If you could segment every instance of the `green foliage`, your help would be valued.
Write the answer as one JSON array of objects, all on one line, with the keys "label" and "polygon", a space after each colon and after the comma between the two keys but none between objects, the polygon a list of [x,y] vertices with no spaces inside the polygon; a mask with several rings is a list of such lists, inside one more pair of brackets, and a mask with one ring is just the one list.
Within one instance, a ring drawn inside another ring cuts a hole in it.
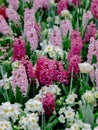
[{"label": "green foliage", "polygon": [[85,104],[80,104],[80,111],[82,115],[82,118],[85,123],[91,124],[92,128],[94,124],[94,118],[93,109],[93,105],[84,103]]},{"label": "green foliage", "polygon": [[21,92],[19,87],[17,85],[16,90],[16,97],[15,98],[17,103],[23,104],[24,98],[23,100],[23,96]]}]

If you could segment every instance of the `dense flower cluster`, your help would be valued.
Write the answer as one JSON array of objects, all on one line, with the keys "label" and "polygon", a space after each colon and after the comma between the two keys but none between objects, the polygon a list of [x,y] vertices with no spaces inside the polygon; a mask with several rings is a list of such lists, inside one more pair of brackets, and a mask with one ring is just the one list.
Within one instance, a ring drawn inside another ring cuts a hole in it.
[{"label": "dense flower cluster", "polygon": [[13,55],[12,59],[13,61],[20,60],[23,58],[24,58],[26,52],[25,48],[25,44],[22,38],[22,37],[18,38],[15,38],[14,43],[13,47],[14,45],[13,50]]},{"label": "dense flower cluster", "polygon": [[53,94],[51,93],[46,93],[45,97],[40,99],[43,104],[43,109],[44,107],[45,112],[49,117],[51,113],[52,114],[55,109],[55,98]]},{"label": "dense flower cluster", "polygon": [[16,93],[16,87],[18,86],[19,87],[22,94],[25,95],[27,93],[28,87],[28,81],[26,72],[25,68],[21,63],[18,68],[18,69],[12,71],[12,77],[13,75],[12,84],[13,88],[12,88],[14,92],[15,95]]},{"label": "dense flower cluster", "polygon": [[97,5],[98,7],[98,1],[96,0],[92,0],[91,7],[91,11],[96,19],[97,17],[98,19],[98,10]]},{"label": "dense flower cluster", "polygon": [[0,15],[3,15],[4,18],[7,19],[6,11],[6,7],[4,6],[0,6]]}]

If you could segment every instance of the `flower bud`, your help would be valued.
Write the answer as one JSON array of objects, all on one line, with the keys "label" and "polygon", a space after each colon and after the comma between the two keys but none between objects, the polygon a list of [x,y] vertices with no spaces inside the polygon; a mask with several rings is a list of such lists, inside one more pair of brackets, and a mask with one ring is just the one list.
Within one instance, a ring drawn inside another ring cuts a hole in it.
[{"label": "flower bud", "polygon": [[83,73],[89,73],[93,70],[93,66],[86,62],[78,64],[79,66],[80,72]]},{"label": "flower bud", "polygon": [[94,94],[90,91],[86,91],[86,93],[84,93],[83,97],[86,102],[92,104],[95,102],[95,98]]}]

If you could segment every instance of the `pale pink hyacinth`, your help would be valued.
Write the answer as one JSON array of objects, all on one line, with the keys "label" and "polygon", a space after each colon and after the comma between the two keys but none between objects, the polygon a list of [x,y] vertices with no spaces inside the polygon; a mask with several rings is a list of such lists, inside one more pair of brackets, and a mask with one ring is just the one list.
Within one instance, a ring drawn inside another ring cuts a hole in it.
[{"label": "pale pink hyacinth", "polygon": [[98,87],[98,68],[96,68],[95,73],[96,83],[96,87]]},{"label": "pale pink hyacinth", "polygon": [[50,34],[50,39],[49,40],[52,45],[57,46],[61,48],[62,48],[62,41],[61,32],[59,27],[55,26],[51,33]]},{"label": "pale pink hyacinth", "polygon": [[82,25],[84,29],[85,29],[90,19],[91,20],[93,17],[92,12],[88,10],[87,12],[83,14]]},{"label": "pale pink hyacinth", "polygon": [[6,1],[10,4],[8,5],[11,6],[16,10],[18,10],[19,6],[19,0],[8,0]]},{"label": "pale pink hyacinth", "polygon": [[16,23],[19,22],[20,18],[17,12],[11,7],[10,7],[6,9],[6,13],[8,18],[9,18],[9,20]]},{"label": "pale pink hyacinth", "polygon": [[90,43],[88,49],[87,62],[91,64],[93,55],[96,55],[98,61],[98,51],[97,53],[98,49],[98,41],[96,41],[93,37],[90,39]]},{"label": "pale pink hyacinth", "polygon": [[70,20],[62,20],[60,24],[61,31],[63,36],[66,36],[69,30],[69,37],[71,35],[73,28],[72,30],[72,25]]},{"label": "pale pink hyacinth", "polygon": [[28,87],[28,81],[26,72],[25,68],[21,63],[19,67],[19,68],[15,70],[12,71],[12,88],[14,92],[15,95],[16,93],[16,87],[18,86],[19,87],[22,94],[25,95],[27,91]]},{"label": "pale pink hyacinth", "polygon": [[0,17],[0,33],[6,35],[8,35],[10,32],[10,28],[7,23],[3,16],[1,14]]},{"label": "pale pink hyacinth", "polygon": [[38,37],[37,32],[35,28],[35,23],[36,25],[35,21],[35,17],[34,10],[32,9],[26,9],[24,15],[24,34],[22,35],[26,36],[28,42],[30,42],[31,48],[31,50],[33,50],[37,48],[39,40]]},{"label": "pale pink hyacinth", "polygon": [[34,7],[35,12],[40,8],[44,8],[48,9],[50,4],[49,1],[50,0],[34,0],[33,9]]}]

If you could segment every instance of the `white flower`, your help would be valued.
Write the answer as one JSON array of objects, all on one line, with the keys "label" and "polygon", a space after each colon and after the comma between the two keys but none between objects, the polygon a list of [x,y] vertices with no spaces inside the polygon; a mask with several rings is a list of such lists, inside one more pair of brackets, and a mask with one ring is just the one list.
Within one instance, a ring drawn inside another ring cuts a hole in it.
[{"label": "white flower", "polygon": [[46,52],[52,52],[54,48],[53,45],[47,45],[44,50]]},{"label": "white flower", "polygon": [[65,107],[61,108],[60,107],[59,114],[61,114],[66,112],[66,111]]},{"label": "white flower", "polygon": [[94,93],[96,99],[97,97],[98,99],[98,91],[97,91]]},{"label": "white flower", "polygon": [[54,0],[50,0],[50,6],[55,6],[55,4]]},{"label": "white flower", "polygon": [[40,42],[40,46],[42,47],[43,51],[44,49],[47,45],[47,41],[45,40],[41,43]]},{"label": "white flower", "polygon": [[12,63],[12,67],[13,69],[17,69],[19,67],[20,63],[19,61],[16,61]]},{"label": "white flower", "polygon": [[91,125],[86,123],[83,123],[83,127],[82,130],[92,130],[91,127]]},{"label": "white flower", "polygon": [[54,50],[52,51],[51,51],[48,53],[51,58],[56,58],[56,54]]},{"label": "white flower", "polygon": [[57,47],[55,47],[55,50],[59,57],[60,56],[62,59],[63,57],[63,50],[61,48]]},{"label": "white flower", "polygon": [[94,129],[94,130],[98,130],[98,126],[97,125]]},{"label": "white flower", "polygon": [[75,100],[75,98],[78,96],[76,94],[72,93],[70,96],[69,94],[66,100],[66,103],[69,104],[73,104]]},{"label": "white flower", "polygon": [[48,91],[48,87],[45,86],[41,88],[39,92],[40,95],[45,95]]},{"label": "white flower", "polygon": [[82,98],[88,103],[94,103],[95,102],[95,98],[94,94],[90,91],[86,91],[86,94],[85,92]]},{"label": "white flower", "polygon": [[64,115],[60,115],[58,118],[60,122],[61,123],[65,123],[65,116]]},{"label": "white flower", "polygon": [[27,130],[27,129],[30,130],[40,130],[40,128],[38,124],[38,119],[39,121],[38,114],[34,113],[31,114],[27,114],[27,116],[25,117],[20,118],[19,125],[20,125],[22,129]]},{"label": "white flower", "polygon": [[17,103],[13,104],[8,103],[10,102],[8,102],[2,103],[2,106],[0,106],[0,118],[2,119],[9,120],[10,117],[13,121],[14,123],[18,118],[19,113],[20,115],[20,104]]},{"label": "white flower", "polygon": [[4,121],[0,121],[0,130],[12,130],[11,123],[7,121],[3,120]]},{"label": "white flower", "polygon": [[60,24],[60,20],[59,16],[55,16],[55,24],[58,24],[56,25]]},{"label": "white flower", "polygon": [[61,12],[61,16],[69,18],[67,17],[70,17],[70,12],[68,10],[64,10],[62,11]]},{"label": "white flower", "polygon": [[49,88],[53,88],[54,94],[60,95],[61,89],[56,85],[50,85]]},{"label": "white flower", "polygon": [[80,128],[79,124],[75,123],[74,123],[71,128],[73,130],[79,130],[79,126]]},{"label": "white flower", "polygon": [[70,107],[69,106],[65,112],[65,114],[66,118],[71,119],[73,119],[75,115],[75,114],[74,110]]},{"label": "white flower", "polygon": [[30,112],[28,111],[35,112],[37,111],[40,112],[44,109],[42,109],[43,107],[42,102],[41,102],[37,100],[30,99],[29,101],[28,99],[28,103],[27,101],[25,105],[26,105],[25,111]]},{"label": "white flower", "polygon": [[83,73],[89,73],[93,70],[93,66],[86,62],[78,64],[79,66],[80,72]]}]

